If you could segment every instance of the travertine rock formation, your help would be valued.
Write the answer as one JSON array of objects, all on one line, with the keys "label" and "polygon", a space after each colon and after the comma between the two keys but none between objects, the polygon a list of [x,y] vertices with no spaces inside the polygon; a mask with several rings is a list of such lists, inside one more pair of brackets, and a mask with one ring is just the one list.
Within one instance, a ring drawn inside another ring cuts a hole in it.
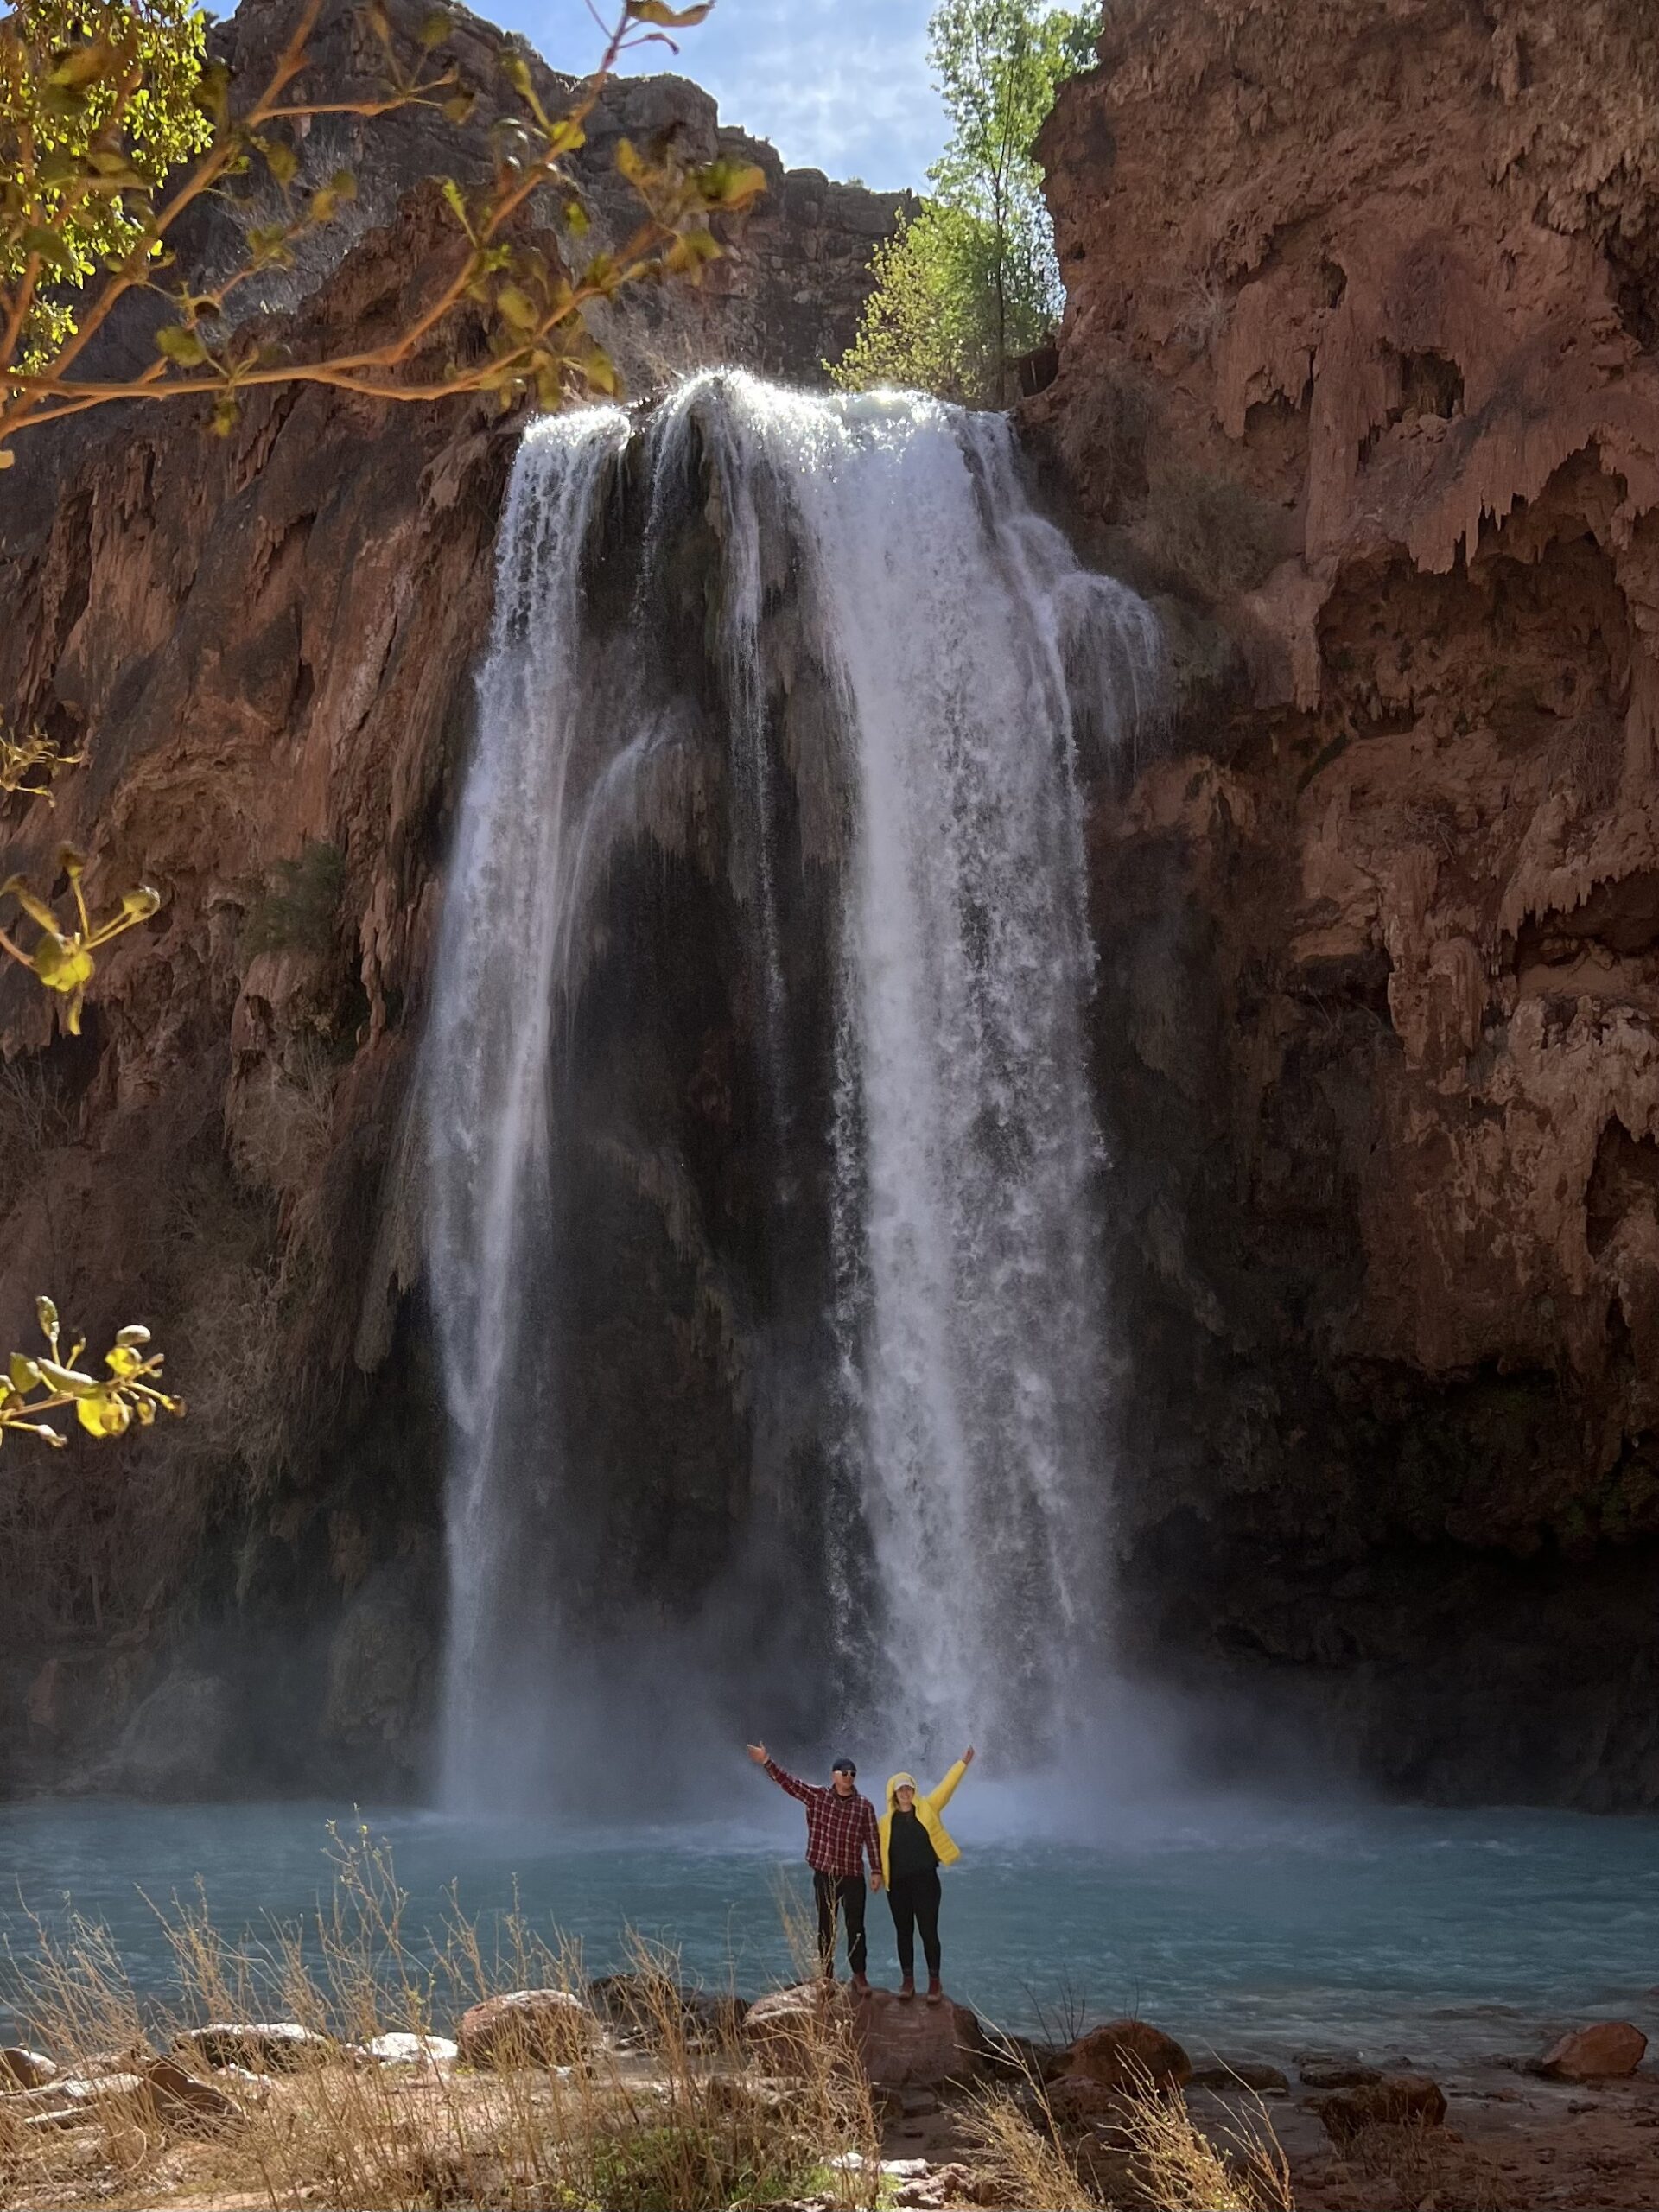
[{"label": "travertine rock formation", "polygon": [[1130,1226],[1122,1261],[1135,1370],[1125,1471],[1128,1596],[1148,1639],[1210,1680],[1223,1660],[1255,1688],[1296,1681],[1343,1713],[1372,1770],[1429,1790],[1547,1789],[1601,1802],[1658,1796],[1659,1530],[1659,45],[1639,0],[1131,0],[1110,11],[1099,71],[1068,87],[1042,141],[1070,300],[1057,379],[1029,411],[1106,555],[1172,600],[1184,677],[1168,753],[1103,803],[1096,822],[1103,1088],[1116,1121]]},{"label": "travertine rock formation", "polygon": [[[9,1443],[0,1465],[0,1534],[9,1595],[0,1612],[0,1790],[43,1778],[177,1792],[337,1773],[409,1776],[417,1767],[439,1615],[439,1410],[417,1298],[411,1140],[404,1113],[433,943],[437,880],[473,708],[471,672],[489,621],[497,516],[518,423],[487,409],[386,407],[314,388],[264,393],[224,441],[187,407],[98,416],[24,447],[0,494],[0,715],[90,746],[90,764],[60,780],[55,810],[0,807],[0,871],[48,881],[60,839],[89,850],[95,901],[147,879],[166,893],[161,917],[105,961],[79,1041],[55,1033],[53,1002],[0,963],[0,1341],[29,1343],[34,1293],[47,1287],[92,1337],[141,1315],[154,1326],[191,1416],[97,1452]],[[903,200],[782,168],[771,149],[717,128],[713,102],[683,79],[640,79],[613,86],[590,137],[601,226],[627,219],[609,165],[616,137],[671,130],[698,157],[723,147],[766,166],[771,190],[702,292],[671,287],[617,308],[607,336],[637,392],[666,372],[723,359],[810,383],[853,337],[872,248]],[[353,219],[263,302],[269,313],[337,330],[379,327],[422,276],[447,219],[425,177],[486,159],[487,96],[468,135],[421,115],[315,127],[306,156],[323,173],[350,160],[361,184]],[[256,0],[218,35],[251,78],[280,40],[287,10]],[[334,83],[375,67],[347,9],[327,16],[315,50]],[[465,18],[461,57],[488,93],[500,33]],[[111,337],[110,352],[149,357],[142,314]],[[224,242],[210,223],[191,245],[208,262]]]}]

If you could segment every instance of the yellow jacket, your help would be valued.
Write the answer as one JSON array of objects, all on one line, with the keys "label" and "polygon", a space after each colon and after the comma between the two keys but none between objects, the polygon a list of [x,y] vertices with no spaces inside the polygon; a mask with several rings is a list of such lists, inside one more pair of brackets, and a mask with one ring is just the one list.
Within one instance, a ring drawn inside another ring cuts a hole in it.
[{"label": "yellow jacket", "polygon": [[[953,1863],[961,1857],[960,1849],[945,1828],[939,1815],[967,1772],[964,1761],[956,1762],[933,1792],[925,1796],[917,1789],[914,1809],[922,1822],[942,1866]],[[886,1810],[878,1822],[884,1884],[888,1878],[889,1836],[898,1788],[906,1783],[916,1788],[914,1777],[901,1771],[890,1777],[887,1786]]]}]

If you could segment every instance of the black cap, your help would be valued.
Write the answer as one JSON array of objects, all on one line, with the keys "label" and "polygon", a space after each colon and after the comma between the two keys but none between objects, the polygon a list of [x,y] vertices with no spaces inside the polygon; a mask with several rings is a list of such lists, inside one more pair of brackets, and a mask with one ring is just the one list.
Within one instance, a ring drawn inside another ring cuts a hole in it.
[{"label": "black cap", "polygon": [[855,1762],[850,1758],[843,1757],[833,1761],[831,1772],[844,1772],[855,1778],[857,1770]]}]

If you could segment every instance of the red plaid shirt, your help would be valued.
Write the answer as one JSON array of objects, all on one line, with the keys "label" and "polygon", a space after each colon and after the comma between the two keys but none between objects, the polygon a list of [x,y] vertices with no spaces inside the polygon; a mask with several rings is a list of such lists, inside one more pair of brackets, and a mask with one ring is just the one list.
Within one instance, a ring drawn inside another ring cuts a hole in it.
[{"label": "red plaid shirt", "polygon": [[806,1861],[814,1870],[839,1877],[861,1878],[867,1853],[871,1872],[880,1872],[880,1840],[875,1813],[869,1800],[855,1791],[842,1797],[830,1786],[810,1785],[797,1779],[768,1758],[764,1769],[780,1787],[804,1805],[807,1822]]}]

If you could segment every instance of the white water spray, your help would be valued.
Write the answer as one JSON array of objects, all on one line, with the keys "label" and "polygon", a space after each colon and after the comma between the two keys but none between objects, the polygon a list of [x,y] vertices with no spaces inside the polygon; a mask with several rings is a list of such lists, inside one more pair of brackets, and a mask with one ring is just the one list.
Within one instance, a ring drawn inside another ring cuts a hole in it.
[{"label": "white water spray", "polygon": [[[779,871],[791,865],[769,793],[793,783],[798,847],[833,842],[839,871],[833,1096],[813,1105],[830,1123],[834,1294],[822,1321],[836,1493],[819,1581],[845,1675],[836,1691],[925,1757],[974,1732],[1016,1758],[1040,1754],[1103,1642],[1109,1514],[1099,1138],[1091,1106],[1084,1020],[1091,977],[1078,782],[1078,734],[1116,741],[1148,709],[1159,654],[1155,620],[1134,594],[1084,571],[1023,493],[1007,423],[907,395],[807,397],[728,373],[691,380],[659,410],[646,435],[655,537],[676,471],[703,470],[721,547],[719,642],[734,889],[747,914],[773,1122],[792,1118]],[[588,664],[582,552],[628,425],[610,410],[538,426],[524,441],[502,528],[498,613],[448,903],[429,1053],[433,1283],[456,1446],[449,1514],[451,1611],[445,1723],[450,1789],[475,1795],[505,1754],[491,1716],[523,1712],[511,1680],[527,1656],[556,1674],[556,1605],[542,1596],[574,1562],[525,1556],[536,1492],[560,1481],[557,1389],[549,1383],[536,1462],[504,1412],[546,1338],[517,1308],[527,1244],[549,1221],[550,1101],[592,880],[608,840],[640,826],[617,787],[647,772],[667,727]],[[767,698],[810,664],[830,695],[817,758],[780,758]],[[660,547],[646,544],[625,664],[658,648],[651,591]],[[769,608],[790,598],[789,644],[768,649]],[[575,1252],[555,1255],[554,1280],[583,1265]]]}]

